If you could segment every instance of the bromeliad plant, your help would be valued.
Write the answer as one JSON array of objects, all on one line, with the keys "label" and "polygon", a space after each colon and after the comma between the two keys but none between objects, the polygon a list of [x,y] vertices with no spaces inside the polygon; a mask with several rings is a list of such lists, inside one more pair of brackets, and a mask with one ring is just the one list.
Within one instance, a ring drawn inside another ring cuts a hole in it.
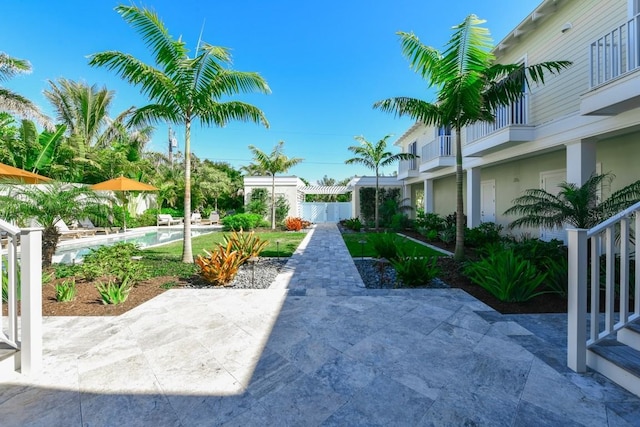
[{"label": "bromeliad plant", "polygon": [[245,233],[241,230],[238,232],[234,232],[229,236],[224,236],[223,241],[223,245],[230,243],[233,250],[235,250],[239,252],[242,258],[242,264],[250,257],[257,257],[265,248],[269,242],[265,240],[263,240],[253,231]]},{"label": "bromeliad plant", "polygon": [[214,251],[210,252],[205,250],[206,257],[199,255],[196,257],[195,262],[200,268],[200,275],[209,283],[222,286],[228,286],[235,277],[242,263],[247,259],[241,252],[233,248],[233,242],[229,239],[225,245],[219,245]]},{"label": "bromeliad plant", "polygon": [[486,248],[487,254],[476,262],[471,262],[466,265],[464,271],[471,281],[487,290],[502,302],[524,302],[549,291],[540,289],[547,277],[547,273],[538,271],[529,261],[511,251],[497,245]]},{"label": "bromeliad plant", "polygon": [[75,299],[77,293],[77,289],[76,284],[74,279],[68,279],[70,280],[65,280],[60,283],[55,285],[55,290],[56,300],[59,302],[67,302],[71,301]]},{"label": "bromeliad plant", "polygon": [[100,282],[95,286],[100,295],[103,305],[109,305],[111,304],[116,305],[123,303],[127,300],[131,290],[133,288],[133,284],[127,276],[119,283],[114,280],[110,280],[105,284]]}]

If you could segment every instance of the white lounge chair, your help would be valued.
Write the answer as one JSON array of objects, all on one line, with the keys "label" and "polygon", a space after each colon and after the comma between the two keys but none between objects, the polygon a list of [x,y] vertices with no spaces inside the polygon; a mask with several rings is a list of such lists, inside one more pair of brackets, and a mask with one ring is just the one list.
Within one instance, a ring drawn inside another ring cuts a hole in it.
[{"label": "white lounge chair", "polygon": [[202,220],[201,214],[198,212],[193,212],[191,215],[191,224],[200,225]]},{"label": "white lounge chair", "polygon": [[164,225],[168,226],[182,224],[183,222],[183,218],[173,218],[172,215],[168,214],[158,214],[157,221],[157,226],[161,226]]},{"label": "white lounge chair", "polygon": [[54,224],[60,234],[60,238],[74,239],[82,237],[93,236],[96,234],[96,230],[74,229],[70,229],[67,225],[62,219],[58,219],[58,221]]},{"label": "white lounge chair", "polygon": [[216,212],[211,212],[211,213],[208,219],[201,219],[200,224],[203,225],[208,225],[219,224],[220,217],[218,213]]}]

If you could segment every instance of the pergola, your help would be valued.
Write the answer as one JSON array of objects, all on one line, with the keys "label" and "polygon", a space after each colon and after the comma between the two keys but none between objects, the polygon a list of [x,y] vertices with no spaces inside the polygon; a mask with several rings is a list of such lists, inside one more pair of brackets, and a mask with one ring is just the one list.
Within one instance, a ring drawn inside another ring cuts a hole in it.
[{"label": "pergola", "polygon": [[312,186],[299,187],[299,191],[305,194],[324,195],[337,195],[349,193],[352,189],[347,186],[329,186],[316,185]]}]

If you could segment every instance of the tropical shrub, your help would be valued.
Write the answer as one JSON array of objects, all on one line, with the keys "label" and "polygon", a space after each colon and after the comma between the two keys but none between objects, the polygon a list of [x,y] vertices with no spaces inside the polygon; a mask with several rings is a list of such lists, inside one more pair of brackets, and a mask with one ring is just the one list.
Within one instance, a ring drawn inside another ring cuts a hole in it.
[{"label": "tropical shrub", "polygon": [[437,257],[422,257],[416,256],[415,250],[411,256],[404,255],[403,251],[400,251],[399,257],[390,261],[395,270],[400,285],[411,287],[426,285],[439,275],[440,269],[437,265]]},{"label": "tropical shrub", "polygon": [[371,236],[370,240],[373,247],[374,252],[378,258],[384,258],[390,261],[398,258],[398,256],[402,240],[399,236],[393,233],[379,233]]},{"label": "tropical shrub", "polygon": [[83,276],[88,280],[93,280],[99,277],[107,276],[115,279],[121,282],[126,278],[134,284],[149,277],[149,273],[144,264],[132,259],[133,256],[140,253],[139,249],[135,244],[121,242],[110,246],[102,246],[96,249],[92,249],[90,254],[84,257],[83,262],[80,268]]},{"label": "tropical shrub", "polygon": [[74,300],[77,292],[76,284],[74,279],[69,279],[55,285],[55,289],[56,301],[61,302],[68,302]]},{"label": "tropical shrub", "polygon": [[437,233],[445,228],[445,221],[442,217],[435,213],[425,213],[423,209],[418,209],[417,212],[415,223],[416,228],[424,235],[429,232],[435,231],[437,237]]},{"label": "tropical shrub", "polygon": [[[8,302],[9,282],[9,278],[8,271],[6,267],[7,265],[5,256],[3,257],[1,265],[3,266],[0,271],[2,283],[2,302]],[[21,278],[20,269],[18,266],[17,275],[17,290],[16,299],[19,301],[21,298]]]},{"label": "tropical shrub", "polygon": [[263,188],[254,188],[250,195],[250,200],[245,209],[246,212],[256,214],[262,218],[266,216],[268,212],[269,208],[268,199],[268,193],[267,189]]},{"label": "tropical shrub", "polygon": [[486,245],[500,242],[502,238],[500,234],[503,228],[502,225],[499,225],[492,222],[485,222],[474,228],[468,229],[465,233],[465,244],[471,247],[479,248]]},{"label": "tropical shrub", "polygon": [[125,302],[128,298],[130,292],[133,287],[133,283],[126,277],[119,283],[115,280],[109,280],[106,284],[99,281],[96,285],[96,288],[104,305],[117,305]]},{"label": "tropical shrub", "polygon": [[289,212],[289,204],[287,200],[283,196],[279,196],[276,201],[276,206],[275,210],[276,218],[276,223],[280,224],[284,221],[286,217]]},{"label": "tropical shrub", "polygon": [[285,228],[289,231],[299,231],[303,228],[302,219],[298,217],[289,217],[285,219]]},{"label": "tropical shrub", "polygon": [[224,226],[226,230],[250,230],[261,226],[264,220],[262,216],[258,214],[254,213],[241,213],[224,217],[221,221]]},{"label": "tropical shrub", "polygon": [[200,269],[200,274],[203,279],[209,283],[222,286],[228,286],[230,282],[234,279],[241,265],[247,258],[243,259],[243,255],[238,251],[233,249],[232,241],[228,241],[225,245],[219,245],[216,249],[211,252],[205,251],[206,256],[197,255],[195,262]]},{"label": "tropical shrub", "polygon": [[544,283],[546,288],[562,297],[566,297],[568,292],[568,252],[566,247],[562,241],[555,239],[547,242],[536,238],[527,238],[507,245],[515,254],[532,263],[538,271],[546,272],[547,278]]},{"label": "tropical shrub", "polygon": [[344,226],[347,228],[358,232],[362,229],[363,225],[359,218],[355,217],[357,218],[351,218],[344,221]]},{"label": "tropical shrub", "polygon": [[224,236],[221,246],[231,245],[231,249],[238,252],[241,259],[241,264],[251,257],[257,257],[265,249],[269,242],[267,240],[263,240],[253,231],[246,233],[242,231],[236,232],[235,231],[229,236]]},{"label": "tropical shrub", "polygon": [[539,272],[529,261],[524,259],[510,250],[498,249],[490,251],[488,255],[475,262],[470,262],[465,266],[464,271],[471,281],[485,289],[501,301],[508,302],[525,302],[537,296],[549,292],[540,289],[547,276],[547,272]]}]

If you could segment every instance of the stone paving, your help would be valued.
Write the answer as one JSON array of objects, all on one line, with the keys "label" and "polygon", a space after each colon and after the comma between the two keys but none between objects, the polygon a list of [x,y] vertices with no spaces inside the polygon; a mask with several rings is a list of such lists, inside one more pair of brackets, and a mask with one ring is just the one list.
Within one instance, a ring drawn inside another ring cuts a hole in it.
[{"label": "stone paving", "polygon": [[367,290],[363,286],[335,225],[319,225],[307,236],[270,290],[171,290],[123,315],[111,318],[45,318],[44,367],[42,375],[28,379],[16,374],[2,379],[0,386],[0,426],[8,426],[377,426],[475,426],[631,426],[640,424],[640,399],[594,373],[579,375],[564,368],[563,315],[503,316],[459,289],[407,290]]}]

